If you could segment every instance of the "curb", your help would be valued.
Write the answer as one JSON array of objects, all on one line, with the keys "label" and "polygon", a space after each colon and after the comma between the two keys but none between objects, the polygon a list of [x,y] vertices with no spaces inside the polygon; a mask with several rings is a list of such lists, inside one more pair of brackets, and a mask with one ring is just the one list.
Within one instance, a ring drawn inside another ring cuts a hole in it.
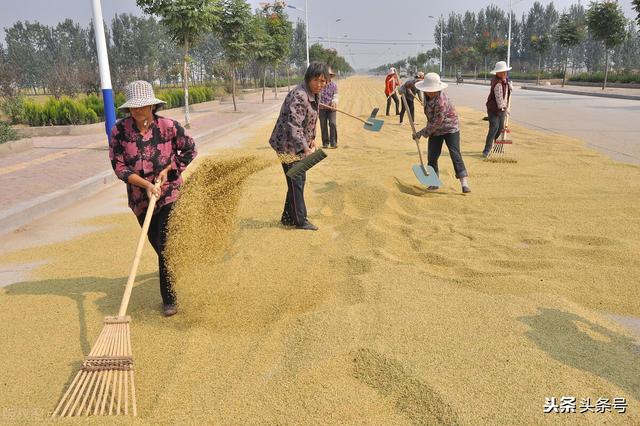
[{"label": "curb", "polygon": [[525,86],[521,86],[522,89],[527,90],[547,92],[568,94],[577,95],[597,97],[613,98],[631,100],[636,100],[640,101],[640,96],[636,95],[629,95],[617,94],[605,93],[589,92],[570,90],[547,88]]},{"label": "curb", "polygon": [[18,139],[20,140],[11,141],[1,144],[0,145],[0,158],[9,155],[16,153],[22,152],[33,148],[33,143],[31,139]]},{"label": "curb", "polygon": [[[0,236],[13,231],[39,218],[107,189],[120,181],[110,168],[75,184],[67,188],[43,195],[30,201],[21,203],[4,211],[0,211]],[[212,136],[221,136],[244,125],[249,121],[253,120],[262,115],[267,114],[280,107],[281,103],[277,103],[262,111],[248,115],[234,122],[193,135],[194,139],[200,144],[207,145],[203,140]]]}]

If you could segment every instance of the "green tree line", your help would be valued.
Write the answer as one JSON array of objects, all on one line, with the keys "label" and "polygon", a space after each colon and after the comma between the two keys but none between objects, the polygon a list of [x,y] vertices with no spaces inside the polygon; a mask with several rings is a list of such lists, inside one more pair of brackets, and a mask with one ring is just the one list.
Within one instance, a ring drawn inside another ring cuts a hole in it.
[{"label": "green tree line", "polygon": [[[113,88],[120,92],[129,81],[144,79],[160,86],[173,86],[181,84],[185,105],[189,104],[189,84],[222,84],[232,94],[235,107],[237,85],[263,87],[263,98],[267,82],[277,85],[283,77],[299,79],[306,67],[306,30],[303,22],[292,23],[285,11],[285,3],[278,0],[271,3],[264,3],[254,12],[245,0],[137,0],[138,6],[146,15],[116,14],[108,25],[104,22]],[[25,93],[48,94],[58,98],[80,94],[99,94],[100,86],[96,52],[92,25],[83,26],[68,19],[53,27],[34,22],[17,22],[5,30],[5,43],[0,45],[0,98],[12,99]],[[311,55],[312,59],[331,59],[338,70],[345,72],[351,70],[350,65],[337,55],[329,55],[322,49]]]},{"label": "green tree line", "polygon": [[[625,18],[618,3],[614,1],[593,2],[586,8],[580,4],[575,4],[563,11],[558,11],[552,2],[546,6],[536,1],[530,9],[519,17],[512,13],[511,20],[511,63],[514,73],[540,74],[545,73],[562,77],[566,72],[572,75],[582,72],[607,74],[610,68],[619,73],[636,74],[640,68],[640,35],[634,22]],[[438,22],[434,30],[434,39],[439,41],[442,28],[445,75],[454,75],[457,71],[485,75],[497,60],[506,60],[509,22],[508,11],[491,4],[477,12],[452,13]],[[392,63],[379,66],[371,71],[383,72],[391,66],[412,71],[425,66],[432,71],[439,68],[440,48],[439,46],[427,52]],[[634,6],[640,15],[640,2],[634,0]]]}]

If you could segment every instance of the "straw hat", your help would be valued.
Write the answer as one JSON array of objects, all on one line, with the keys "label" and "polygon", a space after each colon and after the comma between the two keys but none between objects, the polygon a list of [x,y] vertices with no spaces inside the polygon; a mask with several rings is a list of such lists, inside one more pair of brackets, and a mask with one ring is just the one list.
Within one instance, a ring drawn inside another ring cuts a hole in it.
[{"label": "straw hat", "polygon": [[435,92],[440,91],[449,86],[445,83],[441,82],[440,77],[437,73],[430,72],[426,74],[425,79],[415,84],[415,87],[421,91],[426,92]]},{"label": "straw hat", "polygon": [[337,74],[331,69],[333,68],[329,68],[328,74],[332,76],[334,76]]},{"label": "straw hat", "polygon": [[124,91],[125,93],[126,102],[119,107],[119,109],[138,108],[151,105],[160,105],[165,104],[165,102],[155,97],[152,85],[146,81],[139,80],[130,83],[126,86]]},{"label": "straw hat", "polygon": [[423,71],[422,73],[421,71],[416,74],[416,78],[420,79],[424,79],[425,75]]},{"label": "straw hat", "polygon": [[511,70],[512,68],[507,66],[506,62],[504,61],[500,61],[496,63],[494,69],[489,73],[494,74],[495,74],[499,72],[505,72]]}]

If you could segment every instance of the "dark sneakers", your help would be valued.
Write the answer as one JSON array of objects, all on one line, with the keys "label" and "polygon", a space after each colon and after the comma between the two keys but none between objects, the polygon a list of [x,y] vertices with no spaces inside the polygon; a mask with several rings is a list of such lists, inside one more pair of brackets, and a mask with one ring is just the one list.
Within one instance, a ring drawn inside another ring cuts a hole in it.
[{"label": "dark sneakers", "polygon": [[177,312],[177,306],[174,304],[165,304],[163,307],[163,315],[167,317],[175,315]]},{"label": "dark sneakers", "polygon": [[307,219],[303,224],[300,225],[296,225],[296,229],[309,230],[313,231],[317,231],[318,229],[318,227],[314,225],[310,222]]},{"label": "dark sneakers", "polygon": [[462,192],[465,193],[470,193],[471,191],[472,190],[468,187],[470,186],[462,186]]}]

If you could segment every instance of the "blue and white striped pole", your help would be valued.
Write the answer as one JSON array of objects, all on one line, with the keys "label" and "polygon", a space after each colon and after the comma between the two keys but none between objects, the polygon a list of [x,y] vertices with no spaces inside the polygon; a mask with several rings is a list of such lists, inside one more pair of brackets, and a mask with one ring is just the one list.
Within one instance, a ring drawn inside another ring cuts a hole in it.
[{"label": "blue and white striped pole", "polygon": [[100,0],[91,0],[93,12],[93,21],[99,68],[104,107],[105,121],[105,128],[108,138],[116,120],[113,93],[110,76],[106,42],[104,32],[103,19]]}]

